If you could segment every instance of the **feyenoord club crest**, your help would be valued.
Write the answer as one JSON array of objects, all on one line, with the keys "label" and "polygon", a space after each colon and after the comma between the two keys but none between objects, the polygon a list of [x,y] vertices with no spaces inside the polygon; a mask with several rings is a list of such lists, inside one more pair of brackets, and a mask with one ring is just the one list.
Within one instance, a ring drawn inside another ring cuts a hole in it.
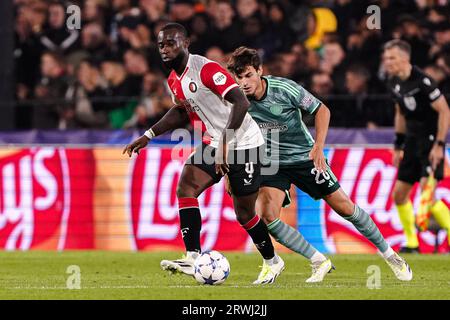
[{"label": "feyenoord club crest", "polygon": [[197,91],[197,86],[195,82],[190,82],[189,85],[189,90],[194,93]]}]

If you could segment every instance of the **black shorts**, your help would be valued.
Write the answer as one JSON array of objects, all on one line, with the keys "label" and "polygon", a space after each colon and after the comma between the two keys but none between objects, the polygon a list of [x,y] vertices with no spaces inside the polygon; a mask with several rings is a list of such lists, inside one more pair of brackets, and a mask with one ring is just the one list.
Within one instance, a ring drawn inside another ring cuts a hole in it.
[{"label": "black shorts", "polygon": [[340,185],[336,177],[333,173],[327,162],[327,169],[325,173],[320,173],[315,169],[313,161],[309,161],[301,165],[295,166],[281,166],[276,174],[272,175],[262,175],[261,187],[265,186],[279,189],[285,192],[286,194],[282,207],[286,207],[290,204],[291,200],[289,192],[291,184],[293,184],[316,200],[321,199],[339,189]]},{"label": "black shorts", "polygon": [[[434,143],[434,138],[431,136],[422,138],[412,137],[408,136],[405,141],[404,154],[402,161],[400,162],[397,179],[406,183],[413,184],[420,181],[421,177],[429,177],[428,168],[430,164],[428,157]],[[437,167],[434,173],[435,178],[439,181],[443,179],[444,175],[444,159]]]},{"label": "black shorts", "polygon": [[[261,161],[264,150],[264,146],[261,147],[242,150],[231,150],[228,155],[228,159],[229,169],[228,176],[231,188],[232,194],[238,197],[246,196],[259,191],[261,180]],[[214,158],[216,149],[204,143],[196,148],[196,149],[187,160],[186,164],[194,165],[209,174],[213,179],[215,183],[219,182],[223,176],[216,174]]]}]

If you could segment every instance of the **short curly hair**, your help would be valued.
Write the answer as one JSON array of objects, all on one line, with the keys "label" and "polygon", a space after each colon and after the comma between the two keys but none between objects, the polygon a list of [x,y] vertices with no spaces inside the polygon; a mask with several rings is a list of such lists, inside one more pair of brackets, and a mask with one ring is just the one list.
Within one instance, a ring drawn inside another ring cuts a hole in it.
[{"label": "short curly hair", "polygon": [[228,70],[236,75],[241,73],[249,66],[253,66],[256,70],[261,66],[262,62],[257,50],[253,49],[243,46],[241,46],[234,51],[231,56],[227,64]]}]

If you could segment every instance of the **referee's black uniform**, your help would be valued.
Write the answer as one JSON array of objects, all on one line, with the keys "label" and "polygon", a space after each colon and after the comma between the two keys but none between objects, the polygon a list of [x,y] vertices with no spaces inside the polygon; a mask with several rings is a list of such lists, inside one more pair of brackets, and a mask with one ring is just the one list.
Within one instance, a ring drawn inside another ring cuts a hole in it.
[{"label": "referee's black uniform", "polygon": [[[406,118],[406,135],[404,143],[402,147],[404,151],[404,156],[399,166],[398,176],[398,180],[411,184],[419,181],[421,177],[426,177],[429,175],[427,169],[430,165],[428,157],[436,138],[438,127],[438,112],[430,105],[442,95],[436,83],[420,69],[414,66],[408,79],[402,81],[397,77],[393,77],[389,79],[387,84],[395,102],[399,105],[401,114]],[[434,173],[436,180],[442,180],[444,173],[444,160],[437,167]]]}]

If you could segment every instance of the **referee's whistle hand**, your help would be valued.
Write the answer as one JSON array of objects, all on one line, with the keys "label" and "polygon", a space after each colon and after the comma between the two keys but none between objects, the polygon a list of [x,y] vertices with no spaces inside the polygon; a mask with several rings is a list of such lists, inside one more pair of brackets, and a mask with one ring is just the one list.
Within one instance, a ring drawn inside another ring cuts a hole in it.
[{"label": "referee's whistle hand", "polygon": [[431,150],[429,156],[429,160],[431,164],[433,171],[436,169],[439,164],[444,158],[444,148],[441,147],[437,145],[434,145]]}]

